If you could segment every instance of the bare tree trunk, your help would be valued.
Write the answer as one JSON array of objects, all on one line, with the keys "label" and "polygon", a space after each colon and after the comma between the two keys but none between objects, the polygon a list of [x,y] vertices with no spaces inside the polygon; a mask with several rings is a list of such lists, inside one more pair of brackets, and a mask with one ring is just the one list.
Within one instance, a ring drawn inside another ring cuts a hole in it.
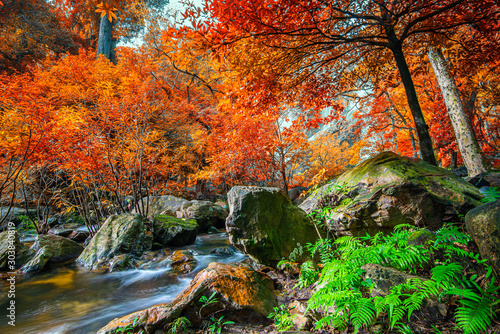
[{"label": "bare tree trunk", "polygon": [[97,56],[102,55],[111,60],[112,42],[112,22],[109,20],[107,14],[101,18],[98,41],[97,52]]},{"label": "bare tree trunk", "polygon": [[470,176],[475,176],[486,171],[484,160],[470,123],[468,121],[467,116],[460,97],[459,92],[453,79],[450,75],[447,64],[440,50],[433,47],[429,47],[428,52],[429,59],[439,84],[455,134],[458,146],[469,175]]},{"label": "bare tree trunk", "polygon": [[389,33],[389,39],[391,46],[391,50],[393,53],[402,81],[407,97],[408,104],[413,117],[419,142],[422,159],[432,165],[437,165],[432,144],[432,140],[419,103],[414,84],[399,41],[391,39]]}]

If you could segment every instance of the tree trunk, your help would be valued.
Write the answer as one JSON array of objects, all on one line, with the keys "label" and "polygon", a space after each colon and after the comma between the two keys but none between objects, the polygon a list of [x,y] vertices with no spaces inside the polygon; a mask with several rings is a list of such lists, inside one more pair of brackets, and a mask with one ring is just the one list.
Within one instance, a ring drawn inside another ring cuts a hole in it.
[{"label": "tree trunk", "polygon": [[470,125],[457,88],[453,79],[450,75],[446,62],[440,50],[430,46],[428,52],[429,59],[440,87],[455,134],[456,140],[465,165],[468,171],[469,176],[475,176],[486,171],[484,160],[472,128]]},{"label": "tree trunk", "polygon": [[402,47],[394,34],[393,38],[389,35],[390,48],[394,56],[405,90],[409,107],[413,117],[419,142],[422,159],[432,165],[437,165],[432,145],[432,141],[420,106],[412,78],[402,50]]},{"label": "tree trunk", "polygon": [[112,42],[112,22],[110,22],[107,15],[106,15],[101,18],[99,34],[97,50],[97,56],[104,55],[107,59],[111,60]]}]

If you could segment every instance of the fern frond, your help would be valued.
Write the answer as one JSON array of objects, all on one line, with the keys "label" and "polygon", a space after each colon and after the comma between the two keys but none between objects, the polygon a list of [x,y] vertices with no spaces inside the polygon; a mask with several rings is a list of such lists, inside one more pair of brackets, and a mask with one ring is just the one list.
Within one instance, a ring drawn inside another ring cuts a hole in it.
[{"label": "fern frond", "polygon": [[431,270],[432,275],[432,279],[436,281],[438,284],[444,281],[454,281],[462,270],[463,269],[461,265],[457,263],[448,263],[450,264],[436,266],[436,267]]},{"label": "fern frond", "polygon": [[361,298],[352,306],[354,306],[351,312],[351,320],[357,332],[362,326],[368,326],[375,318],[376,314],[375,309],[375,305],[372,299]]},{"label": "fern frond", "polygon": [[483,297],[475,300],[467,299],[460,300],[461,306],[457,308],[455,315],[457,323],[463,330],[464,334],[485,332],[491,324],[492,313],[489,299]]}]

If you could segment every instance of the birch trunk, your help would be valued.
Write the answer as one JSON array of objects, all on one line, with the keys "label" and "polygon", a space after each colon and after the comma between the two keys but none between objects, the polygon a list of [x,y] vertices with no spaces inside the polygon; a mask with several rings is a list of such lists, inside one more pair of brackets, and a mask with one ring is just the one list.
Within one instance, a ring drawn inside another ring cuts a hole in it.
[{"label": "birch trunk", "polygon": [[447,64],[440,50],[433,47],[429,47],[428,54],[430,62],[435,74],[441,90],[443,98],[447,108],[448,114],[452,124],[459,149],[468,172],[469,176],[475,176],[486,171],[484,160],[474,133],[468,119],[460,97],[459,92],[453,79],[450,75]]},{"label": "birch trunk", "polygon": [[107,59],[111,59],[112,31],[112,22],[110,22],[107,15],[106,15],[101,18],[99,33],[97,51],[97,56],[104,55]]}]

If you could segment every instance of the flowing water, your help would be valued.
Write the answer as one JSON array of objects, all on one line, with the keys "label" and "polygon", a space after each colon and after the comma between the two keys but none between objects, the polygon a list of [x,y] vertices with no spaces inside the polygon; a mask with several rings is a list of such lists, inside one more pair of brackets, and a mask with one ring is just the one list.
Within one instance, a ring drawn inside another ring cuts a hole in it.
[{"label": "flowing water", "polygon": [[[57,333],[80,334],[94,333],[113,319],[158,304],[170,301],[189,284],[194,274],[179,277],[174,274],[169,266],[160,269],[150,270],[135,269],[121,272],[105,273],[90,272],[73,264],[69,266],[54,268],[48,271],[26,279],[18,277],[16,283],[16,327],[7,324],[9,319],[5,316],[9,301],[7,297],[7,282],[2,281],[0,300],[0,333],[5,334]],[[181,248],[192,250],[198,262],[195,272],[202,270],[212,262],[233,262],[240,261],[246,257],[236,250],[233,255],[209,254],[211,249],[230,246],[226,234],[199,235],[195,244]]]}]

